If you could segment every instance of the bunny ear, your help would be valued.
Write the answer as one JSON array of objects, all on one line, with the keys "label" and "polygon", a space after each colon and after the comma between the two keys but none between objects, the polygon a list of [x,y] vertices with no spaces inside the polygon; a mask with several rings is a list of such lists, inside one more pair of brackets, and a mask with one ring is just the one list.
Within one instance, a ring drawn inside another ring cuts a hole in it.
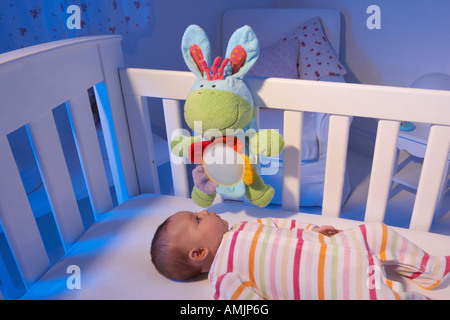
[{"label": "bunny ear", "polygon": [[233,77],[242,77],[250,70],[257,60],[259,55],[259,42],[255,34],[249,25],[247,25],[242,27],[235,31],[229,40],[226,53],[226,57],[229,57],[231,61],[231,73],[233,74]]},{"label": "bunny ear", "polygon": [[210,65],[210,43],[208,38],[206,34],[202,28],[197,25],[190,25],[186,30],[183,35],[181,48],[183,57],[188,68],[199,78],[204,77],[204,67],[201,61],[205,59],[206,66]]}]

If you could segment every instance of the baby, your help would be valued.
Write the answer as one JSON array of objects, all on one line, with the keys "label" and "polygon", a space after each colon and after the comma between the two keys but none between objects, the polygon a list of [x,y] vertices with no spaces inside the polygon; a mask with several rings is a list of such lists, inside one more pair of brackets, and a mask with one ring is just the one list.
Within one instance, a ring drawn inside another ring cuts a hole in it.
[{"label": "baby", "polygon": [[177,280],[186,280],[205,272],[209,271],[224,234],[228,232],[228,223],[217,215],[206,210],[197,213],[188,211],[181,211],[174,214],[161,224],[156,231],[151,246],[151,253],[152,261],[159,272],[166,277]]},{"label": "baby", "polygon": [[199,212],[181,211],[174,214],[158,227],[151,245],[151,256],[156,269],[163,275],[171,279],[186,280],[208,271],[213,299],[427,299],[423,295],[413,292],[405,292],[401,283],[387,279],[383,268],[387,265],[398,273],[411,279],[426,289],[433,289],[448,278],[450,274],[450,256],[442,257],[431,256],[386,225],[381,223],[361,225],[344,231],[338,230],[331,226],[319,226],[294,220],[270,218],[241,222],[228,231],[228,223],[213,212],[203,211]]}]

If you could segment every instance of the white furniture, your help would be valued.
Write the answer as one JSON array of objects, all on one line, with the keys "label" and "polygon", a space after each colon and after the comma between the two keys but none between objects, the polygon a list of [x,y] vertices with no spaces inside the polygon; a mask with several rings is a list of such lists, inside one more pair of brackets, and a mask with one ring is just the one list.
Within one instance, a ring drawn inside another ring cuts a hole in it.
[{"label": "white furniture", "polygon": [[[398,156],[400,163],[397,159],[393,178],[392,180],[396,182],[412,189],[417,190],[421,172],[423,166],[421,161],[417,161],[416,157],[423,159],[425,156],[429,133],[431,128],[431,124],[421,123],[415,123],[415,129],[411,131],[399,131],[399,135],[397,145],[399,151],[404,150],[408,153],[403,158]],[[438,212],[444,198],[448,179],[448,170],[450,162],[450,153],[445,166],[444,174],[444,178],[441,183],[438,195],[435,219],[436,219],[446,212]],[[413,157],[407,155],[409,155],[415,156]]]},{"label": "white furniture", "polygon": [[[181,125],[180,100],[184,100],[196,77],[188,72],[136,69],[124,69],[119,36],[102,36],[59,41],[0,55],[0,208],[1,226],[11,255],[1,254],[0,264],[1,290],[4,298],[44,299],[209,299],[209,284],[206,278],[184,283],[171,281],[159,275],[150,262],[149,248],[153,234],[158,225],[176,210],[200,210],[188,197],[189,192],[185,165],[172,165],[172,177],[175,187],[175,196],[160,195],[150,123],[145,97],[163,98],[168,134]],[[391,180],[400,120],[428,122],[435,124],[431,130],[424,161],[432,164],[433,170],[425,170],[419,185],[410,228],[397,230],[433,255],[449,255],[450,237],[428,232],[436,203],[438,188],[443,178],[450,140],[450,92],[353,84],[277,79],[246,79],[258,106],[283,110],[285,147],[282,191],[282,210],[262,209],[253,206],[226,202],[214,204],[213,209],[232,224],[249,218],[273,216],[305,220],[321,225],[330,224],[342,229],[361,223],[339,218],[342,195],[350,118],[354,116],[381,118],[376,143],[365,221],[383,221]],[[288,123],[302,124],[303,111],[330,113],[329,140],[327,154],[322,215],[310,215],[299,212],[301,142],[302,126]],[[53,212],[57,235],[53,242],[44,242],[30,206],[7,139],[9,133],[25,124],[29,131],[40,170]],[[64,102],[68,103],[72,127],[96,222],[89,228],[84,230],[52,116],[52,108]],[[95,90],[116,194],[119,206],[113,207],[86,90],[93,86]],[[433,298],[449,299],[450,285],[424,293]],[[71,289],[67,282],[77,269],[81,278],[81,287]],[[49,251],[53,246],[62,248],[62,256],[54,263],[49,260]],[[405,279],[406,289],[422,291]]]}]

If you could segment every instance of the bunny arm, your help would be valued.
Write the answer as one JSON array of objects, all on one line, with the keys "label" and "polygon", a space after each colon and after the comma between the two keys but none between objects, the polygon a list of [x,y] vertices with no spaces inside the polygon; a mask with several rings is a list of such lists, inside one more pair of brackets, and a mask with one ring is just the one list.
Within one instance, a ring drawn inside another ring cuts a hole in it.
[{"label": "bunny arm", "polygon": [[257,155],[262,155],[271,157],[276,156],[280,154],[283,148],[284,144],[283,138],[281,136],[276,130],[272,129],[266,129],[264,130],[258,131],[253,134],[249,137],[249,147],[252,152]]},{"label": "bunny arm", "polygon": [[196,142],[201,141],[201,137],[199,136],[185,136],[181,135],[176,137],[171,141],[171,149],[172,153],[179,157],[186,159],[190,158],[189,157],[189,149],[192,143]]}]

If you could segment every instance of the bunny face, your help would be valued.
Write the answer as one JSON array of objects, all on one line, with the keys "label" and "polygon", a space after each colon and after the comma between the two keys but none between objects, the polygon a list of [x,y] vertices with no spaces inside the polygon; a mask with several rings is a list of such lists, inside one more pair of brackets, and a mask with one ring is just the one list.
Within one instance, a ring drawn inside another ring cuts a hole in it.
[{"label": "bunny face", "polygon": [[216,58],[210,68],[210,48],[209,41],[205,33],[199,26],[190,25],[183,36],[182,45],[183,56],[188,67],[198,77],[187,98],[185,106],[185,120],[189,127],[194,130],[194,123],[201,120],[201,132],[196,132],[202,135],[208,130],[212,129],[221,131],[222,135],[226,134],[226,129],[242,129],[251,121],[254,116],[253,100],[250,91],[242,79],[255,62],[259,54],[259,46],[257,38],[249,26],[245,26],[235,31],[230,39],[227,49],[226,57],[222,62],[220,57]]},{"label": "bunny face", "polygon": [[[227,129],[238,129],[243,128],[250,122],[254,115],[254,110],[250,92],[242,80],[237,80],[230,77],[223,80],[210,81],[198,80],[192,91],[188,95],[185,106],[185,120],[188,126],[194,130],[194,121],[201,121],[201,128],[202,132],[196,132],[202,135],[208,130],[215,129],[220,131],[224,136]],[[242,95],[237,94],[229,90],[230,87],[237,91],[242,91]]]}]

